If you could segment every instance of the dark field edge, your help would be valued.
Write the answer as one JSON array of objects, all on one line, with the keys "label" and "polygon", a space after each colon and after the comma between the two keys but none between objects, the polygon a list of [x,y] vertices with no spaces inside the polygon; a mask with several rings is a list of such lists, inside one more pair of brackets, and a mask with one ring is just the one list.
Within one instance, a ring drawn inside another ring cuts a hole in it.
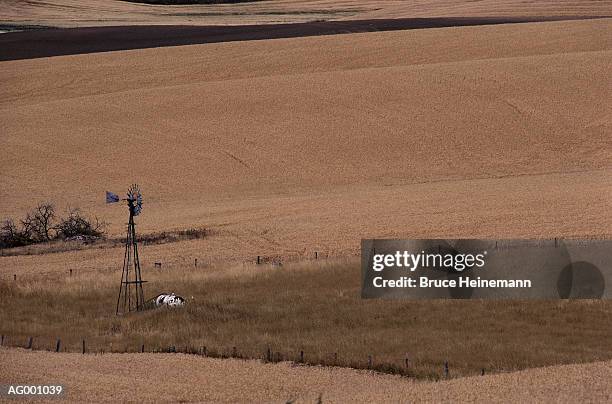
[{"label": "dark field edge", "polygon": [[120,0],[122,1],[132,3],[139,3],[161,5],[187,5],[204,4],[208,5],[219,4],[228,4],[249,3],[253,3],[258,2],[264,0]]},{"label": "dark field edge", "polygon": [[142,26],[119,26],[29,30],[0,34],[0,61],[5,61],[112,51],[224,42],[288,38],[370,32],[433,28],[557,21],[609,18],[605,16],[592,17],[572,16],[555,17],[457,17],[389,19],[313,22],[289,24],[250,25],[232,26],[166,26],[162,25]]}]

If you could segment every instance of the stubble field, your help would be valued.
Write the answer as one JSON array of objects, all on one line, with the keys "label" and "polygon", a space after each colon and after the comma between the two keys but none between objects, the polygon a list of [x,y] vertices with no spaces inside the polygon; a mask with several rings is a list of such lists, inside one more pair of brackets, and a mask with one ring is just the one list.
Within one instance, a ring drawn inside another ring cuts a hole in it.
[{"label": "stubble field", "polygon": [[[66,385],[65,399],[80,402],[87,401],[106,402],[131,401],[136,397],[145,402],[263,402],[287,402],[292,400],[296,403],[337,402],[459,402],[502,403],[507,401],[572,403],[579,402],[608,402],[612,396],[609,380],[612,375],[612,362],[606,362],[535,369],[506,374],[478,376],[434,383],[418,382],[387,375],[379,375],[348,369],[294,366],[290,363],[266,364],[236,360],[205,359],[179,354],[109,354],[101,355],[61,354],[8,350],[0,348],[0,369],[7,378],[30,383],[49,383],[50,379]],[[161,377],[161,372],[165,383],[151,382]]]},{"label": "stubble field", "polygon": [[167,6],[161,5],[153,6],[126,1],[80,0],[49,0],[44,2],[12,0],[3,0],[3,11],[0,15],[0,24],[19,24],[63,27],[125,25],[169,24],[208,25],[226,25],[288,23],[330,20],[379,19],[392,18],[431,17],[534,16],[612,16],[612,1],[608,0],[489,0],[479,1],[457,0],[396,1],[392,0],[358,0],[346,1],[324,0],[277,0],[246,2],[236,4]]}]

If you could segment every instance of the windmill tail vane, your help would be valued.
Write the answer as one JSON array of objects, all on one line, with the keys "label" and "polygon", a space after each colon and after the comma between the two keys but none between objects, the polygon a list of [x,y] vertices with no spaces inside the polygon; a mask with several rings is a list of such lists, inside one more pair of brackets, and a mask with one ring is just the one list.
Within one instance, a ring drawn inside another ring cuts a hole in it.
[{"label": "windmill tail vane", "polygon": [[120,201],[120,199],[118,195],[112,192],[108,191],[106,191],[106,202],[107,204],[111,203],[115,203]]}]

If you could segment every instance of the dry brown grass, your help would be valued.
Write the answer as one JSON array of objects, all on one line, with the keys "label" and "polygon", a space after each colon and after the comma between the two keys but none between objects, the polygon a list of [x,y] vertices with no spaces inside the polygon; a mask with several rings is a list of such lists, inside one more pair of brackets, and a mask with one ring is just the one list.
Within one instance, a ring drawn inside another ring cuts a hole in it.
[{"label": "dry brown grass", "polygon": [[[436,378],[441,375],[443,362],[449,360],[452,376],[462,376],[479,373],[482,368],[495,372],[548,365],[611,359],[612,351],[609,340],[612,305],[604,301],[519,302],[445,301],[405,301],[361,300],[359,291],[360,271],[357,262],[313,261],[282,266],[245,266],[192,269],[185,268],[146,273],[146,293],[149,297],[161,292],[173,291],[187,298],[189,304],[181,310],[160,309],[121,317],[114,316],[118,281],[116,273],[67,277],[51,283],[33,282],[3,282],[0,297],[0,333],[9,336],[8,344],[24,346],[31,335],[36,349],[55,349],[56,338],[61,338],[65,351],[79,351],[84,337],[89,351],[138,351],[144,342],[147,351],[166,350],[173,345],[178,351],[198,350],[203,346],[216,355],[231,355],[234,346],[239,356],[261,359],[269,346],[276,358],[279,352],[283,359],[297,360],[302,349],[307,362],[360,368],[367,367],[368,355],[372,355],[375,367],[381,371],[400,372],[417,377]],[[411,366],[405,369],[406,354]]]},{"label": "dry brown grass", "polygon": [[[125,243],[125,237],[119,237],[107,238],[103,236],[98,238],[91,238],[83,241],[75,240],[54,240],[47,242],[35,243],[27,246],[4,249],[0,249],[0,256],[8,257],[13,256],[36,255],[40,255],[70,251],[78,251],[88,249],[107,249],[115,247],[122,247]],[[210,236],[210,232],[203,228],[192,228],[183,230],[153,233],[143,234],[138,234],[138,240],[143,246],[147,246],[170,243],[188,240],[201,239]]]},{"label": "dry brown grass", "polygon": [[310,21],[381,18],[437,17],[442,16],[462,17],[482,16],[612,16],[612,0],[482,0],[478,1],[460,0],[443,0],[407,1],[387,0],[357,0],[347,1],[327,0],[275,0],[227,5],[166,6],[138,4],[120,1],[90,0],[48,0],[44,2],[26,2],[18,0],[3,0],[3,10],[0,23],[69,27],[79,26],[155,24],[225,25],[305,22]]}]

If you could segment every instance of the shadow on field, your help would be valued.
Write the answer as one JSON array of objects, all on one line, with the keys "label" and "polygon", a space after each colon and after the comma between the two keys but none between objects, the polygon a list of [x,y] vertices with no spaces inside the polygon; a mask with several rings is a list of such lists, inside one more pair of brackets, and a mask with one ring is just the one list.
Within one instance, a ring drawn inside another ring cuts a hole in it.
[{"label": "shadow on field", "polygon": [[547,17],[452,17],[385,19],[311,22],[288,24],[275,24],[228,26],[122,26],[32,30],[7,33],[0,36],[0,61],[123,50],[223,42],[287,38],[382,31],[502,24],[587,19],[596,17]]}]

